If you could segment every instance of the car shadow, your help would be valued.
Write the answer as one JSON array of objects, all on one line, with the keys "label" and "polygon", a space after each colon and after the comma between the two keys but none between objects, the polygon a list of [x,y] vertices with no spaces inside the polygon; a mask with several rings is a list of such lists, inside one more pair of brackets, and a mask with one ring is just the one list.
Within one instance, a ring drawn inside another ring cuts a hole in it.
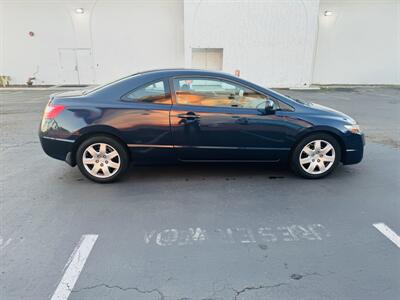
[{"label": "car shadow", "polygon": [[[294,174],[289,167],[280,165],[263,164],[249,163],[251,164],[237,163],[228,164],[194,163],[187,164],[141,165],[131,165],[125,174],[116,181],[110,184],[151,184],[156,182],[161,183],[211,181],[245,181],[251,179],[278,180],[279,181],[299,181],[310,182],[330,180],[342,180],[348,177],[352,177],[356,171],[350,166],[340,166],[330,175],[322,179],[312,180],[304,179]],[[67,179],[73,182],[86,182],[90,183],[92,182],[80,173],[78,168],[71,168],[71,172],[66,172],[60,179]]]},{"label": "car shadow", "polygon": [[289,178],[294,176],[287,167],[266,165],[250,164],[192,164],[163,165],[131,166],[127,172],[120,181],[122,182],[129,181],[137,181],[158,180],[171,179],[188,181],[193,180],[220,179],[228,181],[231,180],[239,180],[244,178],[263,177],[267,179],[280,179]]}]

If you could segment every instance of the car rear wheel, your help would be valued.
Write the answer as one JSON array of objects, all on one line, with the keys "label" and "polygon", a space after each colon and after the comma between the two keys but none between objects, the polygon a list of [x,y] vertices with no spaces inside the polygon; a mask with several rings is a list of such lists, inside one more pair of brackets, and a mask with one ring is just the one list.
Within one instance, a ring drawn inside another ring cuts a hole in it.
[{"label": "car rear wheel", "polygon": [[315,179],[324,177],[332,172],[338,165],[341,159],[341,149],[339,143],[332,135],[320,133],[322,134],[317,134],[311,135],[305,138],[297,145],[292,154],[291,165],[294,172],[299,175],[305,178]]},{"label": "car rear wheel", "polygon": [[99,183],[103,183],[115,181],[120,175],[126,171],[129,161],[127,152],[124,146],[113,138],[106,136],[94,136],[83,142],[79,147],[76,156],[77,164],[82,174],[94,181]]}]

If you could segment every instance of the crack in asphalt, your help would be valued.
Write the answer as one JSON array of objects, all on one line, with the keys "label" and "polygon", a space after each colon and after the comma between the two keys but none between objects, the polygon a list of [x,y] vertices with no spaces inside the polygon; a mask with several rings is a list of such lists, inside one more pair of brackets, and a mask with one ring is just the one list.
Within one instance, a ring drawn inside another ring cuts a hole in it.
[{"label": "crack in asphalt", "polygon": [[234,300],[236,300],[244,293],[248,291],[254,290],[267,289],[276,288],[282,286],[289,285],[289,283],[283,282],[284,283],[280,283],[272,285],[266,285],[252,286],[246,287],[240,290],[232,289],[235,293],[234,298]]},{"label": "crack in asphalt", "polygon": [[[243,294],[249,291],[256,290],[277,288],[283,286],[289,286],[291,282],[282,282],[277,284],[269,285],[248,286],[240,290],[237,290],[233,288],[231,289],[235,292],[234,299],[235,300],[236,300]],[[316,275],[320,276],[322,275],[316,272],[312,272],[314,273],[293,274],[289,277],[293,280],[299,280],[306,277]]]},{"label": "crack in asphalt", "polygon": [[163,294],[159,289],[143,290],[137,287],[122,287],[118,285],[110,285],[103,283],[95,285],[86,287],[76,290],[71,290],[71,292],[76,293],[78,293],[86,290],[90,290],[103,287],[109,289],[117,289],[123,291],[132,291],[132,290],[142,294],[147,294],[156,293],[160,296],[159,300],[163,300],[166,298]]},{"label": "crack in asphalt", "polygon": [[[148,290],[143,290],[137,287],[124,287],[117,285],[111,285],[103,283],[96,285],[85,287],[75,290],[71,290],[67,283],[67,288],[73,293],[78,293],[86,290],[90,290],[99,288],[116,289],[123,291],[135,291],[142,294],[148,294],[157,293],[160,300],[165,300],[165,296],[160,290],[156,288]],[[247,286],[239,290],[234,288],[230,288],[234,293],[234,300],[238,300],[243,294],[249,291],[265,289],[270,289],[277,288],[283,286],[289,286],[291,282],[282,282],[277,284],[269,285],[265,285],[261,284],[257,286]],[[322,275],[316,272],[312,272],[314,273],[292,274],[290,277],[291,280],[299,280],[309,276],[313,276],[317,275],[320,276]],[[193,298],[186,297],[182,297],[177,300],[187,300]],[[208,300],[215,299],[213,296],[215,296],[215,290],[211,298],[204,298]],[[221,290],[225,290],[225,287]]]}]

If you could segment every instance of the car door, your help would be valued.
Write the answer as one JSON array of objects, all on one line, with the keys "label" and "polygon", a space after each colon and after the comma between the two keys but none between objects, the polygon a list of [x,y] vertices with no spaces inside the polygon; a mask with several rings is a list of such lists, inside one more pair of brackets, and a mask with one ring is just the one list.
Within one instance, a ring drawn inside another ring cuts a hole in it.
[{"label": "car door", "polygon": [[193,77],[178,77],[171,79],[170,84],[173,88],[173,104],[171,108],[170,118],[172,137],[179,159],[187,161],[195,160],[224,161],[238,160],[249,161],[279,161],[289,150],[286,131],[288,130],[285,116],[279,112],[267,114],[264,109],[268,96],[262,94],[235,82],[229,80],[211,77]]}]

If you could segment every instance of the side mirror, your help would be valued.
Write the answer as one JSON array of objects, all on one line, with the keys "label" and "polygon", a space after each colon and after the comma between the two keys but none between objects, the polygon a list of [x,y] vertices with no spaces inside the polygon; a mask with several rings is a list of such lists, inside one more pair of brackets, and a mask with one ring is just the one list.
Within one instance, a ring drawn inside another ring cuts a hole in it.
[{"label": "side mirror", "polygon": [[275,104],[272,100],[268,99],[267,98],[265,105],[265,110],[268,114],[268,112],[273,112],[275,109]]},{"label": "side mirror", "polygon": [[273,100],[267,99],[266,101],[259,104],[257,108],[257,110],[261,113],[265,115],[268,114],[272,114],[274,113],[276,109],[275,108],[275,104]]}]

